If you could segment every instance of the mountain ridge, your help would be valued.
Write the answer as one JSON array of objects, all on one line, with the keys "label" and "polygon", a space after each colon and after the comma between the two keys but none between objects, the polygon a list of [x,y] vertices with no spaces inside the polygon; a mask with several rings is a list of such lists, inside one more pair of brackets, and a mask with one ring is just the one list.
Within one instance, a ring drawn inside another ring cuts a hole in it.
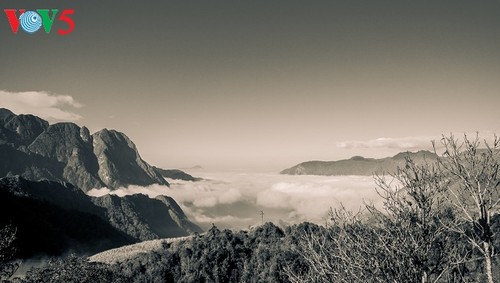
[{"label": "mountain ridge", "polygon": [[165,178],[169,178],[175,180],[191,181],[193,182],[202,180],[202,178],[196,177],[193,176],[185,172],[178,169],[165,169],[157,167],[154,167],[155,170]]},{"label": "mountain ridge", "polygon": [[103,129],[93,134],[84,126],[80,127],[74,123],[64,122],[52,124],[34,115],[17,115],[5,108],[0,108],[0,176],[10,176],[19,175],[31,180],[49,179],[71,183],[86,192],[92,189],[106,187],[111,190],[130,185],[146,186],[154,184],[169,185],[165,178],[150,165],[141,158],[135,144],[123,133],[113,130]]},{"label": "mountain ridge", "polygon": [[348,159],[333,161],[308,161],[300,163],[287,169],[282,170],[279,174],[296,175],[322,175],[326,176],[349,175],[372,175],[376,173],[393,172],[398,168],[396,167],[403,165],[407,156],[411,158],[417,163],[432,162],[438,159],[436,154],[426,150],[421,150],[416,152],[402,152],[390,157],[377,159],[373,158],[367,158],[360,156],[354,156]]}]

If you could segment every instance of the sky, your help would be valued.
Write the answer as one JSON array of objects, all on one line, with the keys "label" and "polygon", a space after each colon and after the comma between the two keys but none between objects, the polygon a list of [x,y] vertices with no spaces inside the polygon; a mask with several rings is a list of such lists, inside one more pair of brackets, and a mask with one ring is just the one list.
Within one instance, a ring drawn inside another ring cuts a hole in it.
[{"label": "sky", "polygon": [[[12,34],[4,13],[0,13],[0,107],[7,107],[17,113],[34,113],[53,122],[72,121],[96,131],[103,128],[114,129],[124,132],[135,142],[143,158],[151,164],[167,168],[186,168],[197,165],[208,168],[281,170],[307,160],[336,160],[353,156],[384,157],[401,151],[430,147],[430,141],[448,133],[480,132],[487,135],[500,131],[500,13],[499,0],[391,0],[306,0],[193,0],[137,1],[81,0],[37,1],[2,0],[0,8],[35,9],[40,8],[75,9],[75,31],[67,36],[60,36],[56,33]],[[54,28],[65,28],[64,23],[56,22]]]}]

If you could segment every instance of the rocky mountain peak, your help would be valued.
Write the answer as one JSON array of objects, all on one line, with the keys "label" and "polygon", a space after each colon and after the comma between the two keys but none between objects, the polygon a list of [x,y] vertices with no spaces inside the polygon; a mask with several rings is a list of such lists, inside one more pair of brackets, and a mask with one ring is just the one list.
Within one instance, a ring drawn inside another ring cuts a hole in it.
[{"label": "rocky mountain peak", "polygon": [[142,185],[150,185],[152,182],[157,184],[168,185],[168,183],[154,168],[142,160],[137,150],[135,145],[125,134],[112,130],[104,129],[93,134],[94,154],[98,156],[99,168],[99,176],[108,187],[115,188],[131,184]]},{"label": "rocky mountain peak", "polygon": [[61,162],[66,162],[72,154],[74,148],[86,149],[91,151],[91,145],[84,141],[80,135],[80,127],[73,123],[57,123],[50,126],[35,139],[28,147],[31,152],[47,157],[56,159]]},{"label": "rocky mountain peak", "polygon": [[0,122],[3,124],[10,120],[12,117],[16,116],[13,112],[5,108],[0,108]]},{"label": "rocky mountain peak", "polygon": [[91,134],[87,127],[83,126],[80,130],[80,136],[83,141],[89,144],[91,144],[93,143],[93,139]]},{"label": "rocky mountain peak", "polygon": [[0,114],[0,121],[3,121],[2,125],[3,131],[8,132],[6,135],[11,137],[10,142],[16,146],[23,145],[28,145],[39,135],[48,128],[49,125],[48,122],[35,116],[31,115],[16,115],[9,111],[5,109]]}]

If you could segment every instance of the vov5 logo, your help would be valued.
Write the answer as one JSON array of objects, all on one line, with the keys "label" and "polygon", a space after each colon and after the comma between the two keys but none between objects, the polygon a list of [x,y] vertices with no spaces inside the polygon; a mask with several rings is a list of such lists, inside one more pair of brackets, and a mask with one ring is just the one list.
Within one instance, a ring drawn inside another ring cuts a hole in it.
[{"label": "vov5 logo", "polygon": [[61,22],[65,22],[69,27],[66,29],[58,29],[57,32],[61,35],[66,35],[71,33],[74,29],[75,24],[71,17],[74,13],[74,9],[69,9],[63,10],[57,18],[59,11],[58,9],[38,9],[35,11],[27,11],[24,9],[4,9],[4,10],[13,33],[16,35],[20,27],[25,33],[32,34],[36,32],[43,26],[45,33],[49,34],[56,19]]}]

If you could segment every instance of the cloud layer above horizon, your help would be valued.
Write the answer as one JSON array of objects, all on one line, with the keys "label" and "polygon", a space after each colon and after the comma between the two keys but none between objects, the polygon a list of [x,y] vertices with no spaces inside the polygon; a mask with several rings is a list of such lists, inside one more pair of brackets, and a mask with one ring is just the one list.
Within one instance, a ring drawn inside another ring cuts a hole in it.
[{"label": "cloud layer above horizon", "polygon": [[73,112],[74,109],[83,107],[83,105],[77,101],[72,96],[66,95],[60,95],[42,91],[8,92],[10,91],[0,90],[0,106],[8,109],[17,114],[32,114],[40,117],[50,122],[58,122],[63,121],[74,122],[82,119],[82,116]]},{"label": "cloud layer above horizon", "polygon": [[350,210],[358,210],[365,202],[378,201],[372,176],[336,176],[332,177],[318,176],[293,176],[273,174],[222,173],[199,173],[205,180],[197,182],[170,180],[171,187],[156,185],[146,187],[132,186],[111,191],[107,188],[90,190],[88,194],[94,196],[100,196],[111,193],[121,196],[139,193],[145,194],[153,198],[159,195],[167,195],[173,197],[181,206],[190,219],[194,221],[204,228],[209,228],[213,223],[222,228],[245,228],[252,225],[261,224],[260,211],[264,211],[264,221],[289,224],[310,221],[323,224],[330,208],[340,207],[341,203]]},{"label": "cloud layer above horizon", "polygon": [[345,141],[337,143],[337,147],[341,148],[350,149],[365,149],[382,148],[386,149],[409,150],[413,150],[432,149],[432,140],[439,140],[440,137],[422,136],[416,137],[387,138],[383,137],[366,141]]}]

